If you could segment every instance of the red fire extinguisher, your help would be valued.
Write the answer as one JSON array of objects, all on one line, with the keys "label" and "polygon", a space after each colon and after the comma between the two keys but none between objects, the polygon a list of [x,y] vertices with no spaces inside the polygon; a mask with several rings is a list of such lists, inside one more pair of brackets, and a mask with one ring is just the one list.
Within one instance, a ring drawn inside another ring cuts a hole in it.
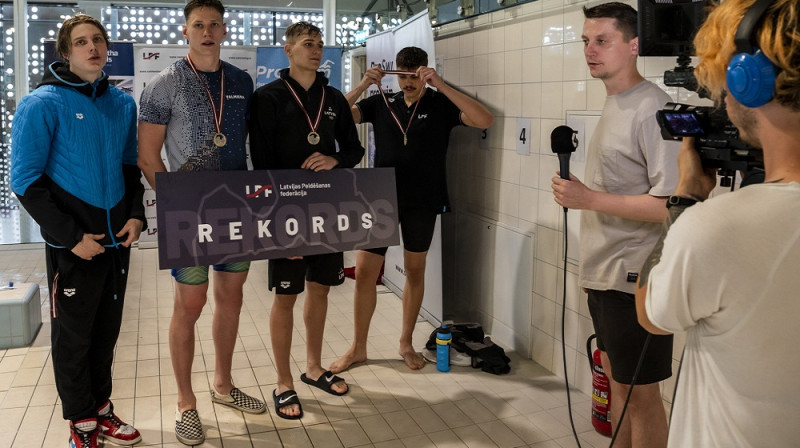
[{"label": "red fire extinguisher", "polygon": [[612,432],[611,423],[608,417],[610,396],[610,390],[609,379],[604,373],[601,357],[601,352],[598,348],[592,352],[591,347],[591,341],[597,337],[594,333],[587,339],[587,353],[592,371],[592,413],[591,422],[596,431],[607,436],[611,436]]}]

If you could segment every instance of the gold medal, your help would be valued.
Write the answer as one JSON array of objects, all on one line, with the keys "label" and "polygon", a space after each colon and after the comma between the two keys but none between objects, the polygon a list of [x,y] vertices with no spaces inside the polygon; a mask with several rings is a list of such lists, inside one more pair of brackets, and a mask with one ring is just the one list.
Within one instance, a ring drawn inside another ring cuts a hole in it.
[{"label": "gold medal", "polygon": [[320,137],[318,133],[314,132],[310,132],[307,137],[307,141],[312,145],[317,145],[320,141]]},{"label": "gold medal", "polygon": [[226,137],[223,133],[219,132],[214,134],[212,138],[213,140],[214,145],[221,148],[225,146],[227,142],[227,138]]},{"label": "gold medal", "polygon": [[403,135],[404,139],[404,146],[407,146],[407,134],[405,134]]}]

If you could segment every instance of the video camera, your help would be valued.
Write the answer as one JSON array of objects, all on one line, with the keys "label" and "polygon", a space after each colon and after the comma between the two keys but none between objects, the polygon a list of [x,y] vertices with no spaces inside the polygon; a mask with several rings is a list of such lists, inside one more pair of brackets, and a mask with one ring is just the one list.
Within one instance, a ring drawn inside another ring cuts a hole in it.
[{"label": "video camera", "polygon": [[[697,106],[669,102],[656,116],[663,138],[667,140],[681,140],[684,136],[695,137],[695,146],[699,153],[703,166],[717,168],[721,186],[732,188],[736,171],[743,171],[742,185],[763,181],[763,159],[761,150],[747,144],[740,139],[738,130],[729,119],[723,103],[716,107],[708,106]],[[707,16],[707,0],[638,0],[638,12],[639,56],[677,56],[677,67],[664,73],[664,82],[667,86],[684,88],[697,93],[702,98],[709,98],[708,93],[698,86],[690,56],[693,52],[693,38]]]}]

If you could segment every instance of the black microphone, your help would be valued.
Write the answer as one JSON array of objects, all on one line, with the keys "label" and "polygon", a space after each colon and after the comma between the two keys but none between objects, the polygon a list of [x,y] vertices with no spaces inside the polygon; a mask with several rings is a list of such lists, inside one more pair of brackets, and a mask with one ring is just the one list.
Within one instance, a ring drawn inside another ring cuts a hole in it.
[{"label": "black microphone", "polygon": [[568,126],[562,125],[555,128],[551,133],[551,148],[554,153],[558,155],[560,168],[560,175],[562,179],[569,180],[569,161],[571,153],[575,151],[578,145],[577,132]]}]

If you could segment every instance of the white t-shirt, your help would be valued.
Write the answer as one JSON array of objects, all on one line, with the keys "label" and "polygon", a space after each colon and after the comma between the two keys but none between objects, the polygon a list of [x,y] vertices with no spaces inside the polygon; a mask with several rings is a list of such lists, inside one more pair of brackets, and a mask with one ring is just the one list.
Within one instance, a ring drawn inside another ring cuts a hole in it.
[{"label": "white t-shirt", "polygon": [[800,183],[752,185],[690,207],[673,224],[665,240],[662,258],[650,274],[646,307],[650,321],[658,327],[671,332],[687,331],[686,347],[678,384],[669,436],[669,447],[791,447],[800,444],[800,352],[796,346],[800,338]]},{"label": "white t-shirt", "polygon": [[[655,116],[671,98],[652,82],[644,81],[622,93],[607,97],[602,114],[589,145],[584,184],[594,190],[623,195],[637,195],[670,196],[674,190],[678,179],[677,158],[680,146],[678,142],[663,140]],[[583,210],[581,216],[580,250],[581,258],[579,279],[582,287],[599,290],[615,290],[634,293],[637,274],[661,234],[661,224],[625,219],[601,213]]]}]

